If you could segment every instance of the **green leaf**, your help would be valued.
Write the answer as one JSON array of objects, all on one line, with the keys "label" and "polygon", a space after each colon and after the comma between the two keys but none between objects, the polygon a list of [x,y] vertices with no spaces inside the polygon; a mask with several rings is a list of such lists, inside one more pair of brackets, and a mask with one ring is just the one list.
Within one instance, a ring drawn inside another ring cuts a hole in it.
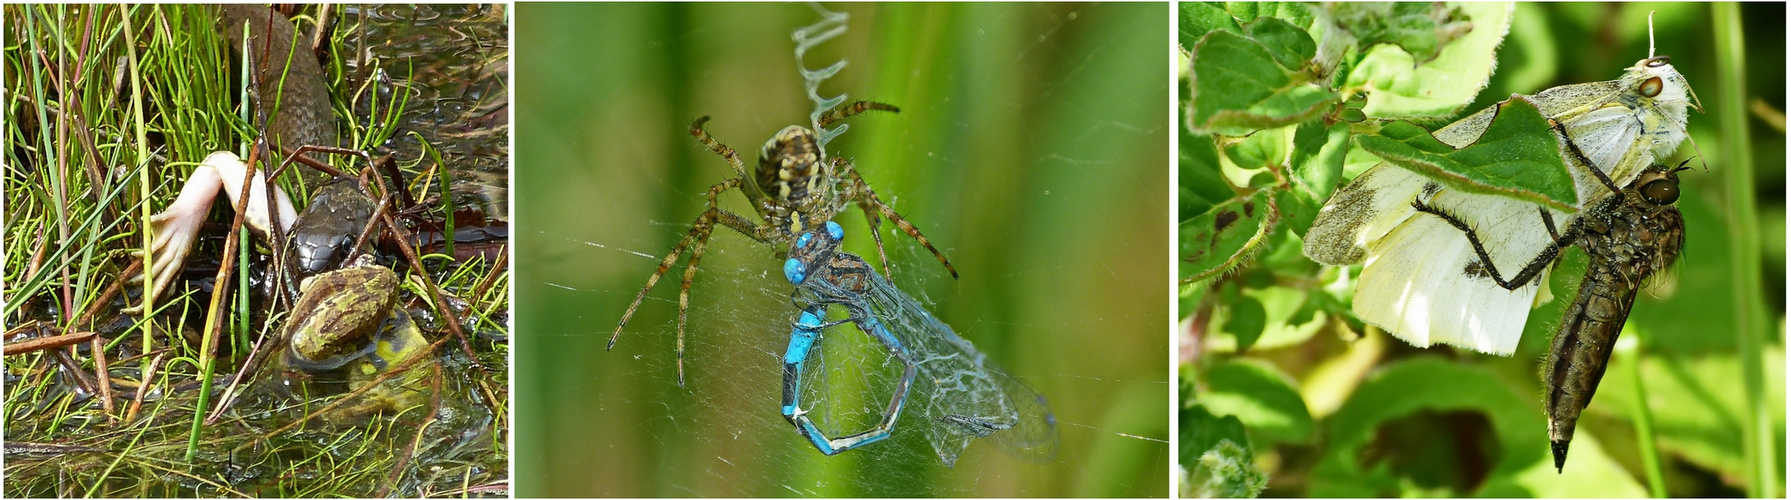
[{"label": "green leaf", "polygon": [[1418,125],[1403,121],[1386,124],[1377,133],[1357,135],[1357,145],[1389,162],[1466,192],[1498,195],[1550,206],[1568,212],[1577,211],[1578,198],[1574,183],[1560,151],[1559,137],[1548,121],[1527,98],[1516,96],[1502,103],[1488,127],[1474,143],[1458,150],[1442,142]]},{"label": "green leaf", "polygon": [[1236,416],[1257,436],[1264,439],[1258,444],[1267,445],[1277,442],[1305,442],[1312,437],[1313,420],[1293,380],[1274,366],[1263,360],[1244,358],[1238,358],[1228,362],[1221,362],[1208,369],[1205,378],[1205,392],[1199,396],[1203,404],[1217,414]]},{"label": "green leaf", "polygon": [[1286,126],[1315,118],[1334,105],[1339,96],[1314,81],[1314,76],[1305,68],[1317,49],[1308,34],[1285,21],[1273,18],[1263,18],[1245,27],[1246,31],[1259,39],[1224,31],[1211,32],[1197,43],[1191,56],[1189,80],[1191,101],[1188,113],[1188,126],[1196,133],[1239,136],[1263,129]]},{"label": "green leaf", "polygon": [[1234,167],[1244,170],[1280,169],[1288,158],[1289,152],[1290,127],[1259,131],[1239,140],[1226,141],[1223,147],[1224,154]]},{"label": "green leaf", "polygon": [[1256,469],[1244,426],[1235,416],[1217,417],[1200,403],[1184,407],[1179,413],[1179,462],[1189,468],[1188,480],[1182,485],[1188,496],[1217,497],[1254,497],[1266,486],[1266,476]]},{"label": "green leaf", "polygon": [[1423,410],[1477,410],[1486,413],[1502,441],[1510,444],[1495,471],[1514,472],[1548,455],[1546,438],[1542,436],[1546,422],[1529,396],[1519,394],[1501,382],[1496,374],[1485,367],[1453,363],[1437,357],[1423,357],[1388,365],[1370,377],[1327,421],[1331,447],[1314,473],[1313,496],[1361,496],[1324,493],[1325,485],[1333,481],[1353,483],[1361,465],[1359,454],[1375,437],[1376,428],[1383,422]]},{"label": "green leaf", "polygon": [[1215,205],[1235,196],[1235,192],[1223,176],[1216,146],[1211,136],[1187,135],[1185,127],[1179,127],[1183,132],[1179,140],[1178,158],[1179,188],[1177,221],[1185,221],[1209,210]]},{"label": "green leaf", "polygon": [[1281,19],[1275,18],[1263,18],[1244,26],[1246,36],[1263,45],[1278,64],[1286,68],[1301,69],[1316,55],[1317,45],[1305,30]]},{"label": "green leaf", "polygon": [[1224,441],[1200,455],[1188,472],[1182,492],[1184,497],[1197,498],[1256,498],[1266,487],[1267,475],[1255,469],[1246,449],[1230,441]]},{"label": "green leaf", "polygon": [[1216,206],[1199,216],[1183,222],[1179,225],[1180,241],[1180,277],[1183,282],[1207,280],[1225,273],[1241,264],[1266,241],[1279,216],[1270,198],[1270,190],[1260,190],[1247,197],[1235,198]]},{"label": "green leaf", "polygon": [[1180,455],[1184,463],[1189,462],[1201,453],[1218,445],[1220,441],[1228,440],[1243,444],[1248,452],[1249,443],[1244,424],[1235,416],[1217,416],[1204,406],[1198,398],[1198,394],[1191,378],[1191,372],[1184,367],[1184,375],[1181,379],[1183,398],[1186,402],[1179,412],[1180,425],[1179,434],[1181,445]]},{"label": "green leaf", "polygon": [[1294,232],[1296,236],[1303,237],[1305,233],[1315,221],[1317,215],[1323,206],[1323,201],[1314,201],[1296,190],[1279,190],[1276,194],[1276,203],[1281,212],[1286,227]]},{"label": "green leaf", "polygon": [[1311,27],[1315,16],[1314,12],[1308,6],[1309,4],[1298,2],[1277,2],[1272,5],[1266,5],[1262,11],[1267,15],[1287,21],[1296,26],[1303,28]]},{"label": "green leaf", "polygon": [[[1375,461],[1369,449],[1381,432],[1398,432],[1382,425],[1421,412],[1473,411],[1485,414],[1502,448],[1481,493],[1497,496],[1529,496],[1558,490],[1538,489],[1542,472],[1554,473],[1546,438],[1546,424],[1535,397],[1504,384],[1498,373],[1485,366],[1458,363],[1436,357],[1423,357],[1389,364],[1366,380],[1326,422],[1330,447],[1313,470],[1311,486],[1306,496],[1337,497],[1385,496],[1399,493],[1409,479],[1396,478],[1384,462]],[[1610,496],[1644,495],[1639,485],[1606,457],[1594,442],[1577,437],[1564,474],[1548,478],[1552,488],[1585,488],[1587,484],[1606,485]]]},{"label": "green leaf", "polygon": [[[1557,473],[1548,455],[1542,417],[1533,400],[1503,383],[1495,371],[1483,366],[1459,364],[1437,358],[1423,358],[1390,365],[1364,383],[1329,421],[1335,448],[1323,458],[1315,473],[1310,496],[1368,496],[1410,492],[1411,477],[1396,477],[1387,464],[1364,459],[1361,455],[1380,456],[1386,451],[1368,451],[1383,433],[1402,431],[1387,425],[1422,412],[1474,411],[1486,415],[1501,447],[1496,464],[1476,496],[1511,497],[1585,496],[1597,492],[1613,496],[1639,496],[1644,493],[1639,484],[1599,446],[1592,433],[1581,432],[1564,473]],[[1470,493],[1445,491],[1430,496]]]},{"label": "green leaf", "polygon": [[[1320,204],[1327,201],[1340,183],[1345,158],[1350,148],[1349,140],[1350,132],[1348,124],[1339,123],[1326,127],[1321,121],[1302,123],[1296,130],[1291,160],[1292,172],[1290,179],[1295,189],[1308,201]],[[1296,233],[1304,235],[1305,226],[1296,226]]]},{"label": "green leaf", "polygon": [[1233,1],[1225,3],[1226,10],[1243,22],[1252,22],[1258,19],[1260,13],[1260,9],[1264,6],[1264,2],[1254,2]]},{"label": "green leaf", "polygon": [[[1234,301],[1248,300],[1260,305],[1265,326],[1251,344],[1244,345],[1245,349],[1252,349],[1260,351],[1280,348],[1303,343],[1323,328],[1324,318],[1315,316],[1304,321],[1292,321],[1295,315],[1305,302],[1304,294],[1298,290],[1284,286],[1259,289],[1247,289],[1242,291],[1239,298],[1220,300],[1229,307]],[[1235,333],[1229,336],[1214,336],[1207,339],[1206,345],[1212,352],[1241,352],[1240,346],[1244,339]],[[1228,322],[1237,311],[1226,308],[1217,320]],[[1295,244],[1288,247],[1298,253],[1299,246]],[[1225,332],[1233,332],[1229,329],[1222,328]]]},{"label": "green leaf", "polygon": [[1221,6],[1204,2],[1183,2],[1179,5],[1178,26],[1178,42],[1183,50],[1190,51],[1201,38],[1210,32],[1222,30],[1242,34],[1242,29],[1234,17]]},{"label": "green leaf", "polygon": [[1262,303],[1253,297],[1242,295],[1232,283],[1226,283],[1223,289],[1221,301],[1225,308],[1226,319],[1220,330],[1235,337],[1239,352],[1246,350],[1260,337],[1267,323],[1266,312]]},{"label": "green leaf", "polygon": [[1593,432],[1579,432],[1574,439],[1573,448],[1564,470],[1558,472],[1551,462],[1539,462],[1517,473],[1490,477],[1475,495],[1480,497],[1569,498],[1642,498],[1648,495],[1647,491],[1628,470],[1610,456]]},{"label": "green leaf", "polygon": [[1182,284],[1178,289],[1178,303],[1177,308],[1178,320],[1185,320],[1194,314],[1204,298],[1210,287],[1205,283]]},{"label": "green leaf", "polygon": [[1395,45],[1383,44],[1367,48],[1360,62],[1351,71],[1345,87],[1365,89],[1369,95],[1364,111],[1369,117],[1386,118],[1447,116],[1473,101],[1474,96],[1485,86],[1494,67],[1496,51],[1511,23],[1512,3],[1463,3],[1459,9],[1467,15],[1473,27],[1469,33],[1442,47],[1436,58],[1421,64],[1409,53]]},{"label": "green leaf", "polygon": [[1391,44],[1399,47],[1421,64],[1435,59],[1443,46],[1468,33],[1473,27],[1460,7],[1438,2],[1338,2],[1325,4],[1334,25],[1357,38],[1359,47],[1367,48],[1380,44]]},{"label": "green leaf", "polygon": [[1343,177],[1347,179],[1353,179],[1370,168],[1382,162],[1380,158],[1353,144],[1352,142],[1345,157],[1343,171]]}]

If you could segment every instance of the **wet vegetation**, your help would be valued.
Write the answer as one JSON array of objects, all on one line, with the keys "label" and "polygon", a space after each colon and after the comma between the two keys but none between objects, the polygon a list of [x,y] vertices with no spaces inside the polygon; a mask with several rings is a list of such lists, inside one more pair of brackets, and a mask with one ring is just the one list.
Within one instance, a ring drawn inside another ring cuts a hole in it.
[{"label": "wet vegetation", "polygon": [[[8,5],[5,14],[5,310],[5,496],[502,496],[508,492],[508,276],[504,187],[507,182],[507,47],[504,8],[469,6],[310,7],[283,13],[297,26],[293,57],[318,57],[331,104],[315,114],[334,118],[341,145],[367,154],[319,156],[344,173],[361,173],[375,157],[401,178],[364,176],[368,192],[394,203],[372,219],[375,262],[397,272],[396,309],[415,319],[427,354],[388,364],[361,362],[317,374],[284,367],[283,339],[292,304],[275,291],[274,245],[252,235],[226,202],[214,202],[186,264],[167,292],[146,300],[138,276],[151,238],[150,216],[168,208],[200,161],[215,150],[249,158],[285,158],[256,142],[271,130],[259,110],[295,104],[258,92],[210,6],[38,6]],[[279,182],[302,208],[317,190],[318,169],[294,164]],[[146,314],[125,314],[131,306],[146,306]]]}]

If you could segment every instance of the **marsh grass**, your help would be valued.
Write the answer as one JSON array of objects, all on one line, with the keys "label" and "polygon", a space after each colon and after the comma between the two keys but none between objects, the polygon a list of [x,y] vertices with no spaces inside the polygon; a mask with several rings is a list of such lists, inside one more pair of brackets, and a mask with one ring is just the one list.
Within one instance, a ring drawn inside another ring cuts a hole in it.
[{"label": "marsh grass", "polygon": [[[311,416],[347,391],[320,381],[282,384],[277,370],[263,370],[234,405],[209,425],[199,420],[218,404],[215,398],[259,341],[281,328],[284,311],[271,311],[250,287],[267,260],[267,244],[244,239],[234,272],[216,273],[234,213],[217,202],[185,273],[142,320],[118,312],[139,300],[134,285],[120,286],[145,245],[147,217],[171,203],[200,158],[217,149],[247,156],[260,122],[245,109],[247,78],[231,74],[231,52],[213,27],[215,16],[208,8],[191,6],[5,6],[6,85],[4,266],[7,341],[86,331],[100,332],[91,343],[5,356],[5,495],[10,496],[330,496],[502,494],[506,487],[508,274],[502,262],[456,261],[442,254],[418,255],[429,272],[421,274],[399,259],[406,306],[427,316],[420,326],[439,347],[432,363],[418,363],[428,395],[420,406],[387,410],[382,418]],[[344,145],[373,151],[400,133],[411,93],[402,88],[383,94],[379,59],[349,64],[359,16],[339,14],[327,65],[337,117],[352,116]],[[428,189],[448,174],[435,157],[399,159],[409,190]],[[447,297],[471,348],[463,353],[431,296],[434,287]],[[297,175],[280,179],[300,207],[311,193]],[[210,301],[215,273],[236,284],[227,300]],[[362,161],[331,157],[336,167],[359,172]],[[221,337],[204,340],[206,325],[223,322]],[[311,13],[296,20],[305,34],[315,22]],[[430,213],[452,212],[443,196]],[[293,431],[268,434],[294,422]]]}]

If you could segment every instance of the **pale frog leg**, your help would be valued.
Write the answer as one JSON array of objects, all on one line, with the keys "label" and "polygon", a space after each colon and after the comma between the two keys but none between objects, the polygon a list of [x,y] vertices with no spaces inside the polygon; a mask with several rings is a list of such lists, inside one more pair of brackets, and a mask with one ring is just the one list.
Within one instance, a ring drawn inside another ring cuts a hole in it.
[{"label": "pale frog leg", "polygon": [[[155,240],[152,244],[154,267],[149,274],[139,275],[138,280],[151,281],[145,276],[154,276],[153,284],[148,293],[157,298],[167,289],[184,263],[206,215],[220,188],[228,195],[233,207],[240,196],[248,167],[231,152],[220,151],[210,154],[188,179],[177,199],[162,212],[152,216],[150,223],[155,227]],[[250,200],[245,222],[257,236],[265,240],[269,231],[269,218],[264,195],[265,175],[257,171],[255,184],[251,187]],[[295,222],[297,215],[288,195],[276,184],[274,191],[281,228],[288,228]],[[141,305],[123,309],[124,314],[136,315],[144,313]]]}]

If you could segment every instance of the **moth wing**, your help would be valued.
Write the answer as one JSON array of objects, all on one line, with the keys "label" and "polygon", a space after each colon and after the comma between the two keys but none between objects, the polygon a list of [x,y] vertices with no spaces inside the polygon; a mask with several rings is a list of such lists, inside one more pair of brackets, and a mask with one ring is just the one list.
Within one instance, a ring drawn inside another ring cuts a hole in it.
[{"label": "moth wing", "polygon": [[[1621,106],[1611,105],[1568,118],[1561,122],[1567,135],[1585,156],[1617,186],[1628,185],[1653,159],[1651,139],[1644,136],[1641,125],[1630,110]],[[1592,201],[1611,194],[1610,190],[1589,172],[1581,171],[1588,167],[1570,155],[1566,158],[1575,168],[1571,169],[1583,206],[1588,206]]]},{"label": "moth wing", "polygon": [[[1366,264],[1359,279],[1353,308],[1358,317],[1414,345],[1450,344],[1490,354],[1509,355],[1514,352],[1546,272],[1513,291],[1502,288],[1488,274],[1465,233],[1437,215],[1414,212],[1411,217],[1368,245]],[[1534,261],[1553,240],[1536,205],[1502,197],[1464,193],[1456,190],[1420,187],[1435,194],[1426,202],[1461,220],[1472,228],[1502,277],[1509,280]],[[1556,212],[1557,229],[1565,227],[1565,217]]]},{"label": "moth wing", "polygon": [[1414,214],[1411,203],[1429,181],[1420,175],[1387,163],[1381,163],[1371,168],[1338,190],[1320,211],[1305,236],[1303,247],[1305,255],[1317,262],[1333,265],[1353,265],[1363,261],[1369,244],[1382,237]]}]

